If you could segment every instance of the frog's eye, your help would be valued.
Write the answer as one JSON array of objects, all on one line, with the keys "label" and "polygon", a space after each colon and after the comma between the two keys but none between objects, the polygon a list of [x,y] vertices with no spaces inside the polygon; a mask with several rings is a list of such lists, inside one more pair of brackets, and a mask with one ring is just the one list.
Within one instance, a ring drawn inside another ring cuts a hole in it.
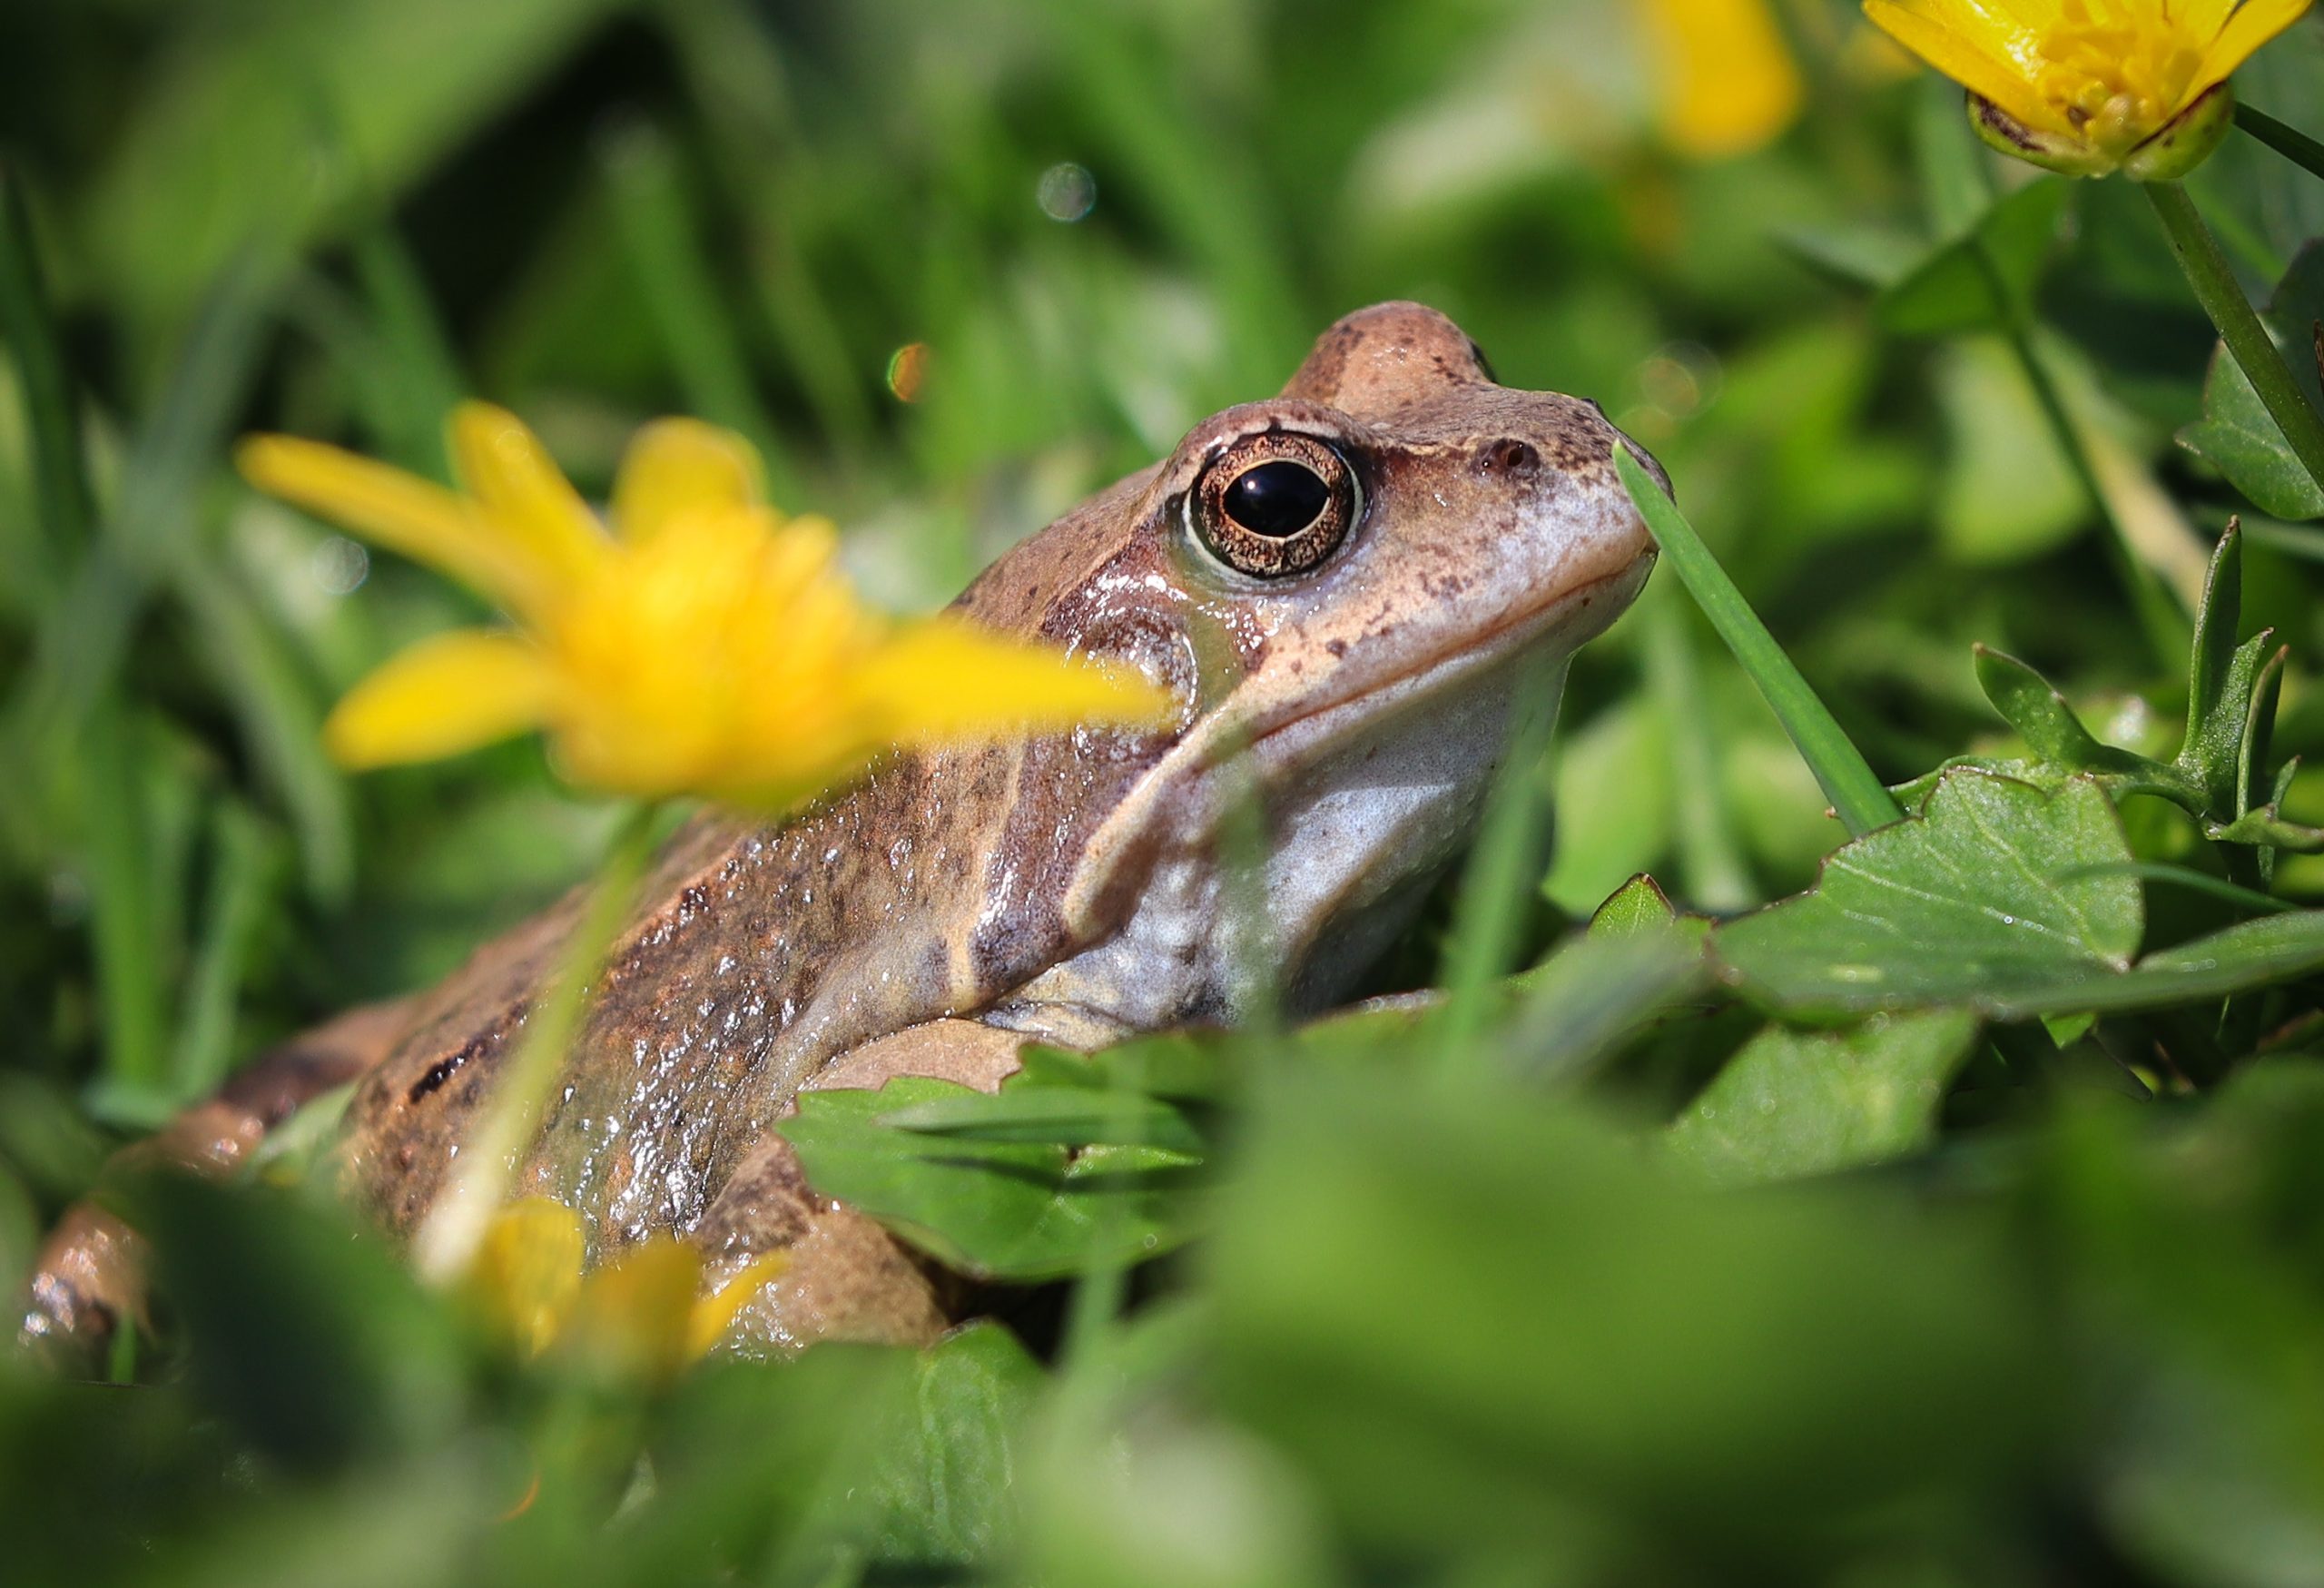
[{"label": "frog's eye", "polygon": [[1356,485],[1352,469],[1338,451],[1322,441],[1302,435],[1275,432],[1243,439],[1226,449],[1206,468],[1189,499],[1189,516],[1197,537],[1215,556],[1239,573],[1264,578],[1290,577],[1316,567],[1341,542],[1356,516]]}]

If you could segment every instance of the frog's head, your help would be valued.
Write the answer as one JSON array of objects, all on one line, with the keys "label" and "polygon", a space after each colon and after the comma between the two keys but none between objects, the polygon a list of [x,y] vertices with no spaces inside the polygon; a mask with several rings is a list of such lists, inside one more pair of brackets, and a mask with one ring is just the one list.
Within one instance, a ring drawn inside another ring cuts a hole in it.
[{"label": "frog's head", "polygon": [[[1594,402],[1499,386],[1472,340],[1445,316],[1414,303],[1387,303],[1350,315],[1328,330],[1280,397],[1228,409],[1198,424],[1162,465],[1125,481],[994,567],[965,601],[986,620],[1133,661],[1178,693],[1180,726],[1125,757],[1077,838],[1057,903],[1068,942],[1091,947],[1068,965],[1078,1001],[1113,1004],[1137,1024],[1234,1011],[1239,980],[1225,955],[1218,832],[1235,790],[1255,773],[1271,818],[1266,875],[1267,932],[1299,1004],[1328,998],[1390,937],[1425,883],[1461,845],[1512,734],[1513,702],[1535,699],[1553,710],[1555,689],[1517,690],[1529,673],[1560,673],[1575,646],[1603,630],[1643,587],[1654,547],[1611,466],[1620,436]],[[1108,735],[1084,735],[1083,762]]]}]

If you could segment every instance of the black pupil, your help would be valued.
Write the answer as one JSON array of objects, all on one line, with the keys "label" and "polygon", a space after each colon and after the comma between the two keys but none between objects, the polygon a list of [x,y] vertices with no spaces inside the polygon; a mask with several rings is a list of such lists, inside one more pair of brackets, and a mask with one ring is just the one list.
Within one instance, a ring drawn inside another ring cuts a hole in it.
[{"label": "black pupil", "polygon": [[1223,507],[1227,515],[1246,529],[1263,536],[1280,538],[1295,536],[1311,526],[1329,504],[1329,487],[1312,469],[1295,461],[1278,459],[1254,467],[1232,481],[1224,495]]}]

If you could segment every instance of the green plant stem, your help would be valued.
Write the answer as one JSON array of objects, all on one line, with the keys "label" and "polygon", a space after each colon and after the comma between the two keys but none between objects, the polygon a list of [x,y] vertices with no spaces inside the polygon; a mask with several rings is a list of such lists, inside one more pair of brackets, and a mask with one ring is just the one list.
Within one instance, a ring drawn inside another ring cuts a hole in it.
[{"label": "green plant stem", "polygon": [[2131,601],[2147,641],[2166,676],[2181,666],[2193,636],[2186,615],[2140,555],[2100,477],[2083,437],[2036,346],[2022,312],[2011,302],[1989,258],[1981,248],[1979,253],[1998,301],[2006,305],[2003,330],[2014,355],[2076,480],[2107,527],[2107,555]]},{"label": "green plant stem", "polygon": [[2235,124],[2242,131],[2318,177],[2324,178],[2324,143],[2249,104],[2239,102],[2235,108]]},{"label": "green plant stem", "polygon": [[2250,303],[2220,248],[2182,186],[2172,182],[2143,184],[2187,281],[2233,358],[2307,472],[2324,490],[2324,419],[2299,389],[2289,366]]},{"label": "green plant stem", "polygon": [[1743,910],[1758,900],[1740,843],[1736,837],[1722,793],[1715,717],[1705,698],[1695,636],[1676,595],[1666,591],[1660,598],[1649,597],[1642,611],[1646,685],[1667,723],[1673,782],[1674,836],[1682,893],[1691,904],[1716,913]]},{"label": "green plant stem", "polygon": [[505,1065],[477,1133],[414,1241],[414,1256],[422,1277],[439,1284],[455,1280],[466,1271],[493,1218],[501,1208],[519,1158],[532,1141],[570,1043],[586,1011],[587,995],[631,904],[650,855],[660,804],[649,801],[636,805],[625,818],[564,945],[561,972],[532,1011],[515,1050]]},{"label": "green plant stem", "polygon": [[1471,1052],[1484,1024],[1492,984],[1512,970],[1523,933],[1526,912],[1540,880],[1541,838],[1547,828],[1540,768],[1552,733],[1564,668],[1542,668],[1521,681],[1512,698],[1508,749],[1493,784],[1462,878],[1458,912],[1440,976],[1445,991],[1438,1050],[1452,1063]]},{"label": "green plant stem", "polygon": [[1617,471],[1670,566],[1768,701],[1842,821],[1854,836],[1903,819],[1903,811],[1653,476],[1626,448],[1616,448]]}]

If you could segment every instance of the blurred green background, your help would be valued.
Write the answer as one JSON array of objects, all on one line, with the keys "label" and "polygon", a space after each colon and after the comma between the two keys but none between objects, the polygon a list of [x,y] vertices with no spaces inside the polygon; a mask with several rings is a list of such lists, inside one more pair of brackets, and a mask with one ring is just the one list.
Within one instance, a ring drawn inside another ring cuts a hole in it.
[{"label": "blurred green background", "polygon": [[[2084,496],[1995,328],[1876,291],[1964,215],[1955,178],[2024,182],[1961,149],[1959,104],[1826,0],[1773,5],[1798,100],[1746,147],[1707,156],[1675,119],[1685,71],[1641,7],[1573,0],[1051,0],[810,5],[752,0],[26,0],[0,8],[0,145],[9,201],[29,214],[94,485],[85,512],[37,512],[36,390],[0,367],[0,1266],[10,1278],[110,1143],[162,1118],[267,1042],[353,1001],[419,985],[586,872],[609,814],[559,789],[532,746],[352,780],[322,759],[315,730],[336,695],[397,644],[469,615],[458,592],[247,491],[225,465],[233,436],[280,428],[442,474],[441,419],[467,393],[517,409],[591,491],[646,417],[693,411],[756,440],[781,504],[833,516],[864,587],[895,607],[940,603],[996,551],[1164,450],[1206,412],[1275,390],[1330,319],[1379,298],[1423,298],[1462,321],[1508,383],[1592,396],[1669,466],[1686,509],[1886,779],[2003,741],[1970,670],[1973,640],[2036,662],[2121,743],[2165,741],[2185,692],[2133,623]],[[199,1570],[250,1581],[675,1577],[929,1581],[980,1570],[997,1537],[1061,1582],[1673,1582],[1714,1570],[1846,1582],[2324,1581],[2324,1425],[2292,1415],[2321,1390],[2311,1142],[2270,1122],[2324,1118],[2305,1076],[2159,1147],[2108,1117],[1899,1181],[1728,1205],[1649,1180],[1565,1105],[1450,1095],[1400,1117],[1336,1073],[1254,1107],[1247,1207],[1267,1209],[1049,1406],[1038,1440],[1018,1420],[1038,1368],[989,1332],[931,1367],[842,1354],[790,1377],[724,1368],[686,1389],[667,1426],[627,1553],[596,1554],[595,1500],[544,1507],[509,1545],[482,1503],[538,1406],[479,1392],[389,1275],[315,1263],[320,1383],[345,1389],[311,1484],[298,1440],[180,1406],[6,1379],[0,1477],[42,1571],[138,1576],[192,1537]],[[1732,912],[1805,886],[1842,833],[1754,693],[1667,578],[1579,664],[1550,763],[1559,823],[1541,881],[1541,941],[1644,869],[1686,905]],[[2047,359],[2150,565],[2185,599],[2229,511],[2253,524],[2246,610],[2319,655],[2313,533],[2268,522],[2171,438],[2199,415],[2211,336],[2128,184],[2043,182],[2023,260]],[[2237,140],[2191,184],[2258,295],[2324,227],[2324,182]],[[898,1476],[869,1523],[830,1496],[877,1404],[977,1474],[1023,1472],[1030,1522]],[[2324,134],[2324,31],[2310,18],[2238,77],[2247,99]],[[2295,665],[2279,751],[2324,740],[2324,714]],[[256,1241],[330,1247],[227,1198],[208,1211]],[[2188,1157],[2235,1170],[2191,1202],[2163,1189]],[[2279,893],[2324,893],[2324,874],[2288,861]],[[102,1547],[55,1518],[117,1512]],[[1610,1310],[1563,1301],[1568,1267]]]}]

